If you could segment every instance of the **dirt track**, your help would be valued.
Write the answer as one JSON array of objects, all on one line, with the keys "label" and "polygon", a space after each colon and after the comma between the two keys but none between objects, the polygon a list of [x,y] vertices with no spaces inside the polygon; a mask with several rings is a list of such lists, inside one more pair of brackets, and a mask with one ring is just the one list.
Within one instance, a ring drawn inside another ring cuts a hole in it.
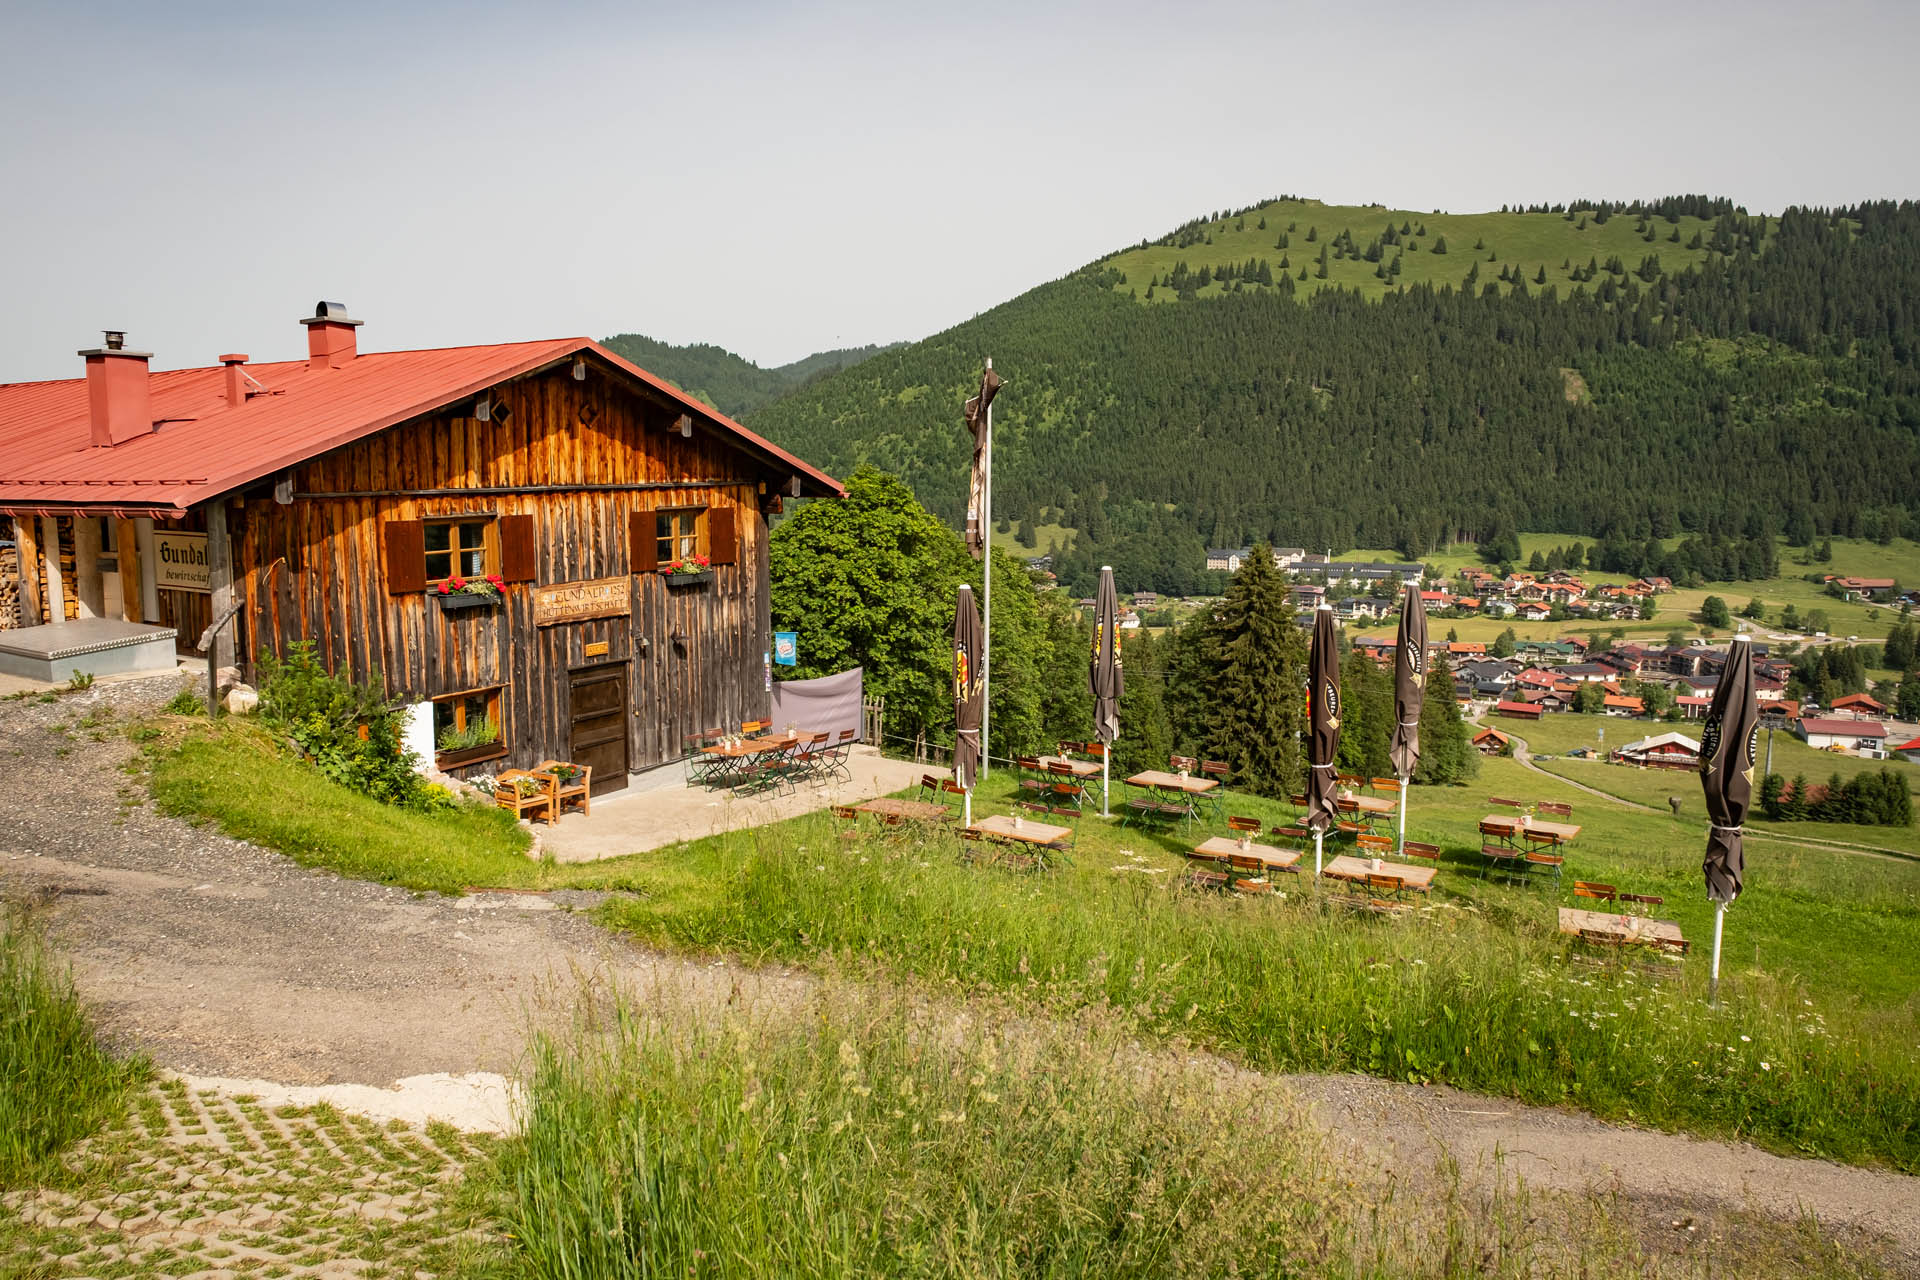
[{"label": "dirt track", "polygon": [[[151,703],[152,686],[102,688],[54,705],[0,704],[0,752],[13,781],[0,794],[0,886],[51,898],[54,935],[109,1036],[180,1072],[308,1085],[343,1082],[378,1085],[432,1072],[515,1071],[529,1024],[565,1017],[579,982],[616,980],[641,993],[664,981],[722,1002],[739,994],[780,1000],[811,980],[799,974],[653,955],[611,937],[568,909],[591,902],[590,895],[485,895],[453,900],[347,881],[157,814],[122,768],[133,750],[119,734],[54,733],[102,703]],[[1811,1211],[1830,1230],[1854,1240],[1886,1236],[1894,1264],[1920,1275],[1920,1179],[1820,1162],[1782,1159],[1748,1147],[1604,1125],[1586,1116],[1431,1088],[1340,1075],[1289,1079],[1337,1134],[1373,1161],[1425,1177],[1443,1148],[1470,1170],[1500,1160],[1538,1187],[1614,1189],[1636,1205],[1642,1221],[1687,1223],[1729,1211],[1757,1210],[1778,1218]],[[74,777],[101,778],[99,790],[74,788]]]}]

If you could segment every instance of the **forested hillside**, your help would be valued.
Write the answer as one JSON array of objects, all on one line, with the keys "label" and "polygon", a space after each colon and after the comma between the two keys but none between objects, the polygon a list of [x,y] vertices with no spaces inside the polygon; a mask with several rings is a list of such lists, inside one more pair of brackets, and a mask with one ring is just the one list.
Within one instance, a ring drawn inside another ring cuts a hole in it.
[{"label": "forested hillside", "polygon": [[670,345],[639,334],[620,334],[603,339],[603,344],[625,358],[738,419],[805,382],[851,366],[890,347],[869,346],[820,352],[783,366],[764,368],[727,350],[710,344]]},{"label": "forested hillside", "polygon": [[[1581,205],[1465,217],[1273,203],[1188,225],[1155,244],[1132,247],[924,341],[880,354],[759,410],[752,426],[837,472],[866,461],[902,475],[944,519],[960,519],[968,459],[960,408],[987,354],[1008,383],[996,401],[995,514],[1079,531],[1060,566],[1082,591],[1094,564],[1112,562],[1129,588],[1185,592],[1205,583],[1205,545],[1397,546],[1411,554],[1516,528],[1639,541],[1686,530],[1746,537],[1765,530],[1876,536],[1913,529],[1920,504],[1920,207],[1909,201],[1752,218],[1723,202],[1691,197],[1645,205]],[[1639,260],[1599,242],[1610,235],[1645,247]],[[1243,255],[1241,240],[1257,236],[1277,247]],[[1592,265],[1569,248],[1593,241]]]}]

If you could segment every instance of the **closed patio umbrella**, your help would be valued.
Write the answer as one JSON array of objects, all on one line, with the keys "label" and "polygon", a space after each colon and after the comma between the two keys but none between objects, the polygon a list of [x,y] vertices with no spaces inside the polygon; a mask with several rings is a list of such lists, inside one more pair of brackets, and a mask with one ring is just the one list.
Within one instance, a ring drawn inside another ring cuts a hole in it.
[{"label": "closed patio umbrella", "polygon": [[1397,631],[1394,672],[1395,725],[1390,744],[1390,756],[1400,781],[1398,840],[1400,853],[1404,857],[1407,790],[1420,756],[1419,720],[1423,709],[1427,661],[1427,620],[1423,601],[1417,584],[1408,584]]},{"label": "closed patio umbrella", "polygon": [[1734,635],[1724,670],[1714,690],[1703,727],[1699,767],[1710,825],[1703,869],[1708,896],[1716,905],[1710,998],[1716,998],[1725,910],[1742,891],[1744,870],[1743,825],[1752,804],[1759,724],[1749,635],[1742,633]]},{"label": "closed patio umbrella", "polygon": [[1323,600],[1315,612],[1309,663],[1309,773],[1307,781],[1307,826],[1314,832],[1317,878],[1321,872],[1325,831],[1337,821],[1335,766],[1340,734],[1340,680],[1331,607]]},{"label": "closed patio umbrella", "polygon": [[987,523],[991,518],[988,489],[990,460],[990,406],[1001,384],[989,361],[983,374],[980,391],[964,403],[964,418],[973,439],[972,461],[970,473],[965,538],[970,551],[977,559],[984,556],[987,539]]},{"label": "closed patio umbrella", "polygon": [[963,583],[959,588],[953,641],[954,657],[954,707],[956,734],[953,762],[954,781],[967,793],[963,802],[963,824],[971,826],[971,794],[979,767],[981,718],[984,698],[980,672],[982,637],[981,623],[970,586]]},{"label": "closed patio umbrella", "polygon": [[1102,754],[1102,816],[1107,818],[1110,775],[1108,758],[1112,744],[1119,735],[1119,702],[1123,692],[1123,678],[1117,597],[1111,566],[1102,566],[1096,601],[1093,644],[1090,668],[1090,681],[1093,698],[1096,737],[1110,749]]}]

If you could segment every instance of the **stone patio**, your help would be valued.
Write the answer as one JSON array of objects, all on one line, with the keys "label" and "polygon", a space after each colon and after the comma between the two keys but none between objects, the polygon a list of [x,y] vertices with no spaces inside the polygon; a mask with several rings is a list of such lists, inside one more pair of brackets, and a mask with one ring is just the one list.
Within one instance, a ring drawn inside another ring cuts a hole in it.
[{"label": "stone patio", "polygon": [[802,784],[797,790],[738,795],[728,790],[687,786],[684,771],[668,768],[638,777],[626,790],[594,800],[591,817],[572,812],[550,828],[544,821],[532,824],[542,849],[562,862],[585,861],[641,852],[710,835],[760,826],[840,804],[853,804],[915,786],[923,773],[944,773],[942,766],[886,758],[870,747],[856,747],[848,760],[852,781]]}]

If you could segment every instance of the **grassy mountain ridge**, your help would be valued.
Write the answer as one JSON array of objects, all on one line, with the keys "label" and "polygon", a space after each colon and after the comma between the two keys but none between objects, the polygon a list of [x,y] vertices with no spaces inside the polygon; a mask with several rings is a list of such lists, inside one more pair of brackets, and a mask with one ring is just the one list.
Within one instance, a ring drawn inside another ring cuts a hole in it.
[{"label": "grassy mountain ridge", "polygon": [[[1533,289],[1555,288],[1562,296],[1589,282],[1583,277],[1590,262],[1598,269],[1614,258],[1636,271],[1649,255],[1657,256],[1663,271],[1682,271],[1705,263],[1716,220],[1679,210],[1710,207],[1704,201],[1644,217],[1579,206],[1558,212],[1430,213],[1373,206],[1334,206],[1313,200],[1282,198],[1243,212],[1200,221],[1154,243],[1119,251],[1095,265],[1122,273],[1114,290],[1154,302],[1174,302],[1183,293],[1165,282],[1183,262],[1193,272],[1265,262],[1275,282],[1283,270],[1294,275],[1297,294],[1339,287],[1376,300],[1396,286],[1425,284],[1483,288],[1489,283],[1505,294],[1514,288],[1502,271]],[[1236,288],[1261,287],[1237,275],[1190,290],[1192,298],[1217,297]],[[1318,276],[1321,251],[1327,251],[1327,278]]]},{"label": "grassy mountain ridge", "polygon": [[851,366],[891,346],[872,345],[819,352],[782,366],[764,368],[724,348],[704,343],[675,346],[639,334],[627,333],[604,338],[602,345],[738,419],[810,380]]},{"label": "grassy mountain ridge", "polygon": [[[1409,240],[1426,218],[1423,259],[1445,225],[1465,225],[1474,238],[1440,256],[1462,279],[1400,283],[1373,296],[1337,271],[1373,273],[1372,241],[1400,211],[1358,214],[1292,200],[1194,222],[1154,244],[1131,246],[923,341],[873,356],[754,413],[755,429],[840,473],[866,461],[901,474],[943,518],[960,518],[968,458],[959,409],[988,354],[1008,383],[996,403],[995,514],[1078,529],[1068,581],[1105,560],[1135,587],[1181,592],[1202,585],[1202,549],[1268,537],[1286,545],[1427,548],[1511,528],[1639,540],[1687,532],[1751,538],[1763,530],[1892,537],[1920,517],[1920,207],[1909,202],[1751,218],[1724,202],[1690,197],[1647,205],[1473,215],[1471,226],[1408,212]],[[1291,243],[1328,248],[1329,280],[1276,272],[1259,284],[1259,261],[1235,237],[1277,237],[1292,223]],[[1148,278],[1173,273],[1185,257],[1184,306],[1143,305]],[[1638,238],[1645,255],[1561,251],[1597,233]],[[1477,239],[1510,245],[1511,263],[1480,263],[1475,289],[1463,288]],[[1552,283],[1563,259],[1583,275],[1592,257],[1595,279]],[[1222,292],[1215,264],[1240,266]]]}]

